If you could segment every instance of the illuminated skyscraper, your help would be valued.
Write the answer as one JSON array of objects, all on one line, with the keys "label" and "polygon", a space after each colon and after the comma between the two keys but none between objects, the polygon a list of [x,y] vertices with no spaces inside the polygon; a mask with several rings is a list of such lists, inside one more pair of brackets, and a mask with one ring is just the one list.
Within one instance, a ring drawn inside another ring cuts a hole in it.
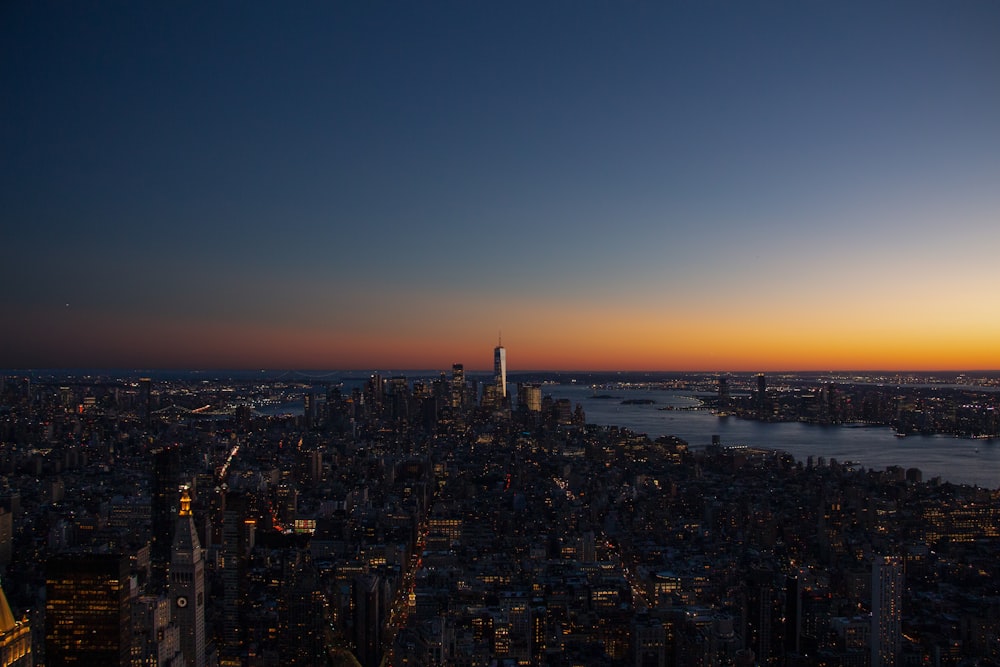
[{"label": "illuminated skyscraper", "polygon": [[871,667],[895,667],[898,663],[901,646],[901,609],[903,589],[903,566],[901,558],[893,556],[875,557],[872,568]]},{"label": "illuminated skyscraper", "polygon": [[203,554],[192,516],[190,494],[185,486],[180,497],[180,507],[173,539],[170,569],[170,597],[173,602],[173,618],[180,630],[180,644],[185,663],[190,667],[205,667],[205,603]]},{"label": "illuminated skyscraper", "polygon": [[19,621],[15,619],[2,588],[0,588],[0,667],[33,667],[33,658],[31,648],[31,633],[30,626],[26,617]]},{"label": "illuminated skyscraper", "polygon": [[532,383],[523,383],[518,385],[517,389],[518,395],[518,404],[521,410],[531,413],[540,413],[542,404],[541,385]]},{"label": "illuminated skyscraper", "polygon": [[452,377],[450,389],[450,404],[453,409],[459,410],[464,407],[466,390],[466,383],[463,364],[455,363],[452,367]]},{"label": "illuminated skyscraper", "polygon": [[495,383],[498,389],[501,400],[507,398],[506,381],[506,349],[502,346],[502,342],[498,339],[498,345],[494,351],[494,377]]},{"label": "illuminated skyscraper", "polygon": [[60,667],[64,665],[102,667],[129,666],[132,641],[128,559],[116,554],[67,554],[53,557],[48,561],[46,571],[45,649],[46,657],[45,664],[51,667]]}]

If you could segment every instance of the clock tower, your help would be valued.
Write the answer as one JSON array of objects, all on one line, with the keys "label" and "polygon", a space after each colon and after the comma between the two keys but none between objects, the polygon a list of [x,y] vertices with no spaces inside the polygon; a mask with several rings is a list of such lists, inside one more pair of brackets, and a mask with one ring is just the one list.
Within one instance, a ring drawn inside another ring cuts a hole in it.
[{"label": "clock tower", "polygon": [[185,486],[181,488],[180,506],[172,546],[169,579],[172,604],[172,617],[180,629],[181,649],[187,667],[205,667],[205,603],[204,564],[202,551],[192,517],[189,487]]}]

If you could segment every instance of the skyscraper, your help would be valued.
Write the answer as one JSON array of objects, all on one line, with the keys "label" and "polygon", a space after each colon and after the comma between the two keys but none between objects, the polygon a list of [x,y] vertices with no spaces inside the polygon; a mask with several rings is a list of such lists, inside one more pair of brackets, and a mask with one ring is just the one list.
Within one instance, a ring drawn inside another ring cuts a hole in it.
[{"label": "skyscraper", "polygon": [[507,395],[506,382],[506,353],[505,349],[502,345],[502,341],[498,338],[498,345],[494,350],[494,377],[495,383],[498,389],[501,400],[506,399]]},{"label": "skyscraper", "polygon": [[381,643],[381,630],[384,618],[379,591],[381,582],[379,577],[373,573],[356,577],[353,583],[354,613],[354,630],[355,656],[362,667],[375,667],[380,664],[382,656]]},{"label": "skyscraper", "polygon": [[901,557],[891,556],[879,556],[873,561],[872,570],[871,667],[895,667],[898,663],[901,646],[901,609],[903,589],[903,566]]},{"label": "skyscraper", "polygon": [[118,554],[63,554],[49,559],[46,569],[45,635],[46,665],[53,667],[72,665],[76,667],[124,667],[130,664],[131,639],[131,617],[129,591],[128,559]]},{"label": "skyscraper", "polygon": [[533,383],[518,383],[517,390],[518,405],[521,410],[531,413],[540,413],[542,404],[541,385]]},{"label": "skyscraper", "polygon": [[720,409],[727,409],[729,406],[730,397],[728,381],[727,377],[720,377],[718,383],[718,401]]},{"label": "skyscraper", "polygon": [[179,497],[177,492],[181,477],[181,451],[179,445],[171,445],[154,451],[152,456],[151,531],[152,542],[150,552],[152,571],[152,584],[150,588],[153,592],[160,592],[167,586],[167,568],[171,558],[171,546],[177,518]]},{"label": "skyscraper", "polygon": [[180,644],[185,663],[190,667],[205,667],[205,594],[203,554],[191,513],[191,499],[188,488],[184,487],[181,494],[179,511],[173,538],[170,568],[170,597],[173,603],[173,618],[180,630]]},{"label": "skyscraper", "polygon": [[756,377],[757,390],[755,398],[756,402],[757,418],[762,419],[768,416],[767,393],[767,385],[765,373],[759,373]]},{"label": "skyscraper", "polygon": [[33,667],[33,657],[31,649],[31,633],[30,626],[26,617],[19,621],[15,619],[2,588],[0,588],[0,667]]},{"label": "skyscraper", "polygon": [[466,390],[466,383],[463,364],[455,363],[452,367],[452,376],[450,390],[450,404],[453,409],[460,410],[464,407]]},{"label": "skyscraper", "polygon": [[237,659],[244,647],[246,629],[242,621],[244,601],[247,585],[245,576],[248,554],[253,545],[252,540],[254,526],[250,514],[250,502],[248,496],[241,491],[226,491],[224,495],[224,505],[221,529],[221,578],[222,588],[221,603],[222,629],[220,657],[223,661]]}]

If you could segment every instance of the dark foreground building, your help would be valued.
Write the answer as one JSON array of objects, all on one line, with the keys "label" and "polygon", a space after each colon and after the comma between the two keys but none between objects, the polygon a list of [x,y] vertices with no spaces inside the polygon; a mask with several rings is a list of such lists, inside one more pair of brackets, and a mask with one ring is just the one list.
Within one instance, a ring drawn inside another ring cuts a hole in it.
[{"label": "dark foreground building", "polygon": [[131,619],[129,601],[129,580],[128,559],[116,554],[63,554],[55,556],[48,561],[46,571],[46,665],[53,667],[71,666],[80,667],[124,667],[130,664],[131,636]]}]

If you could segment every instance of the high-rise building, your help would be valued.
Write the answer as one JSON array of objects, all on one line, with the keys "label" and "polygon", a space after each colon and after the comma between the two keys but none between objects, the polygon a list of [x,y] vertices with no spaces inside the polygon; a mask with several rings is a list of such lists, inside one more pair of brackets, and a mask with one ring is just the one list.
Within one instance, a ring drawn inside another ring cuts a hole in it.
[{"label": "high-rise building", "polygon": [[173,605],[172,617],[180,630],[180,646],[185,664],[191,667],[205,667],[205,590],[203,553],[193,520],[189,490],[186,486],[181,492],[180,507],[173,538],[170,568],[170,595]]},{"label": "high-rise building", "polygon": [[507,371],[506,360],[506,353],[505,349],[502,345],[502,341],[498,340],[498,345],[494,350],[494,380],[499,392],[501,400],[506,399],[507,395],[506,382],[507,384],[506,375]]},{"label": "high-rise building", "polygon": [[46,569],[45,636],[46,665],[50,667],[72,666],[77,667],[125,667],[129,665],[132,640],[128,559],[118,554],[62,554],[49,559]]},{"label": "high-rise building", "polygon": [[316,394],[310,389],[303,394],[303,424],[305,428],[313,428],[317,419],[318,411],[317,398]]},{"label": "high-rise building", "polygon": [[283,568],[278,598],[278,645],[279,663],[284,667],[309,667],[326,664],[324,597],[315,568],[305,552],[293,552],[289,549]]},{"label": "high-rise building", "polygon": [[374,373],[370,377],[365,389],[365,398],[369,416],[381,417],[382,415],[385,392],[385,379],[378,373]]},{"label": "high-rise building", "polygon": [[2,588],[0,588],[0,667],[33,667],[33,655],[31,649],[31,633],[30,626],[26,617],[18,621],[14,616]]},{"label": "high-rise building", "polygon": [[766,418],[768,412],[767,407],[767,388],[766,377],[763,373],[759,373],[756,377],[756,395],[755,397],[757,416],[760,419]]},{"label": "high-rise building", "polygon": [[871,667],[895,667],[899,662],[902,641],[901,614],[902,597],[904,584],[902,559],[897,556],[881,556],[874,559],[872,567]]},{"label": "high-rise building", "polygon": [[517,387],[517,403],[521,409],[530,413],[537,413],[541,412],[542,404],[541,385],[532,383],[519,383]]},{"label": "high-rise building", "polygon": [[250,514],[249,496],[240,491],[227,491],[224,495],[224,508],[222,513],[220,562],[222,591],[221,600],[221,622],[220,662],[230,664],[239,657],[244,647],[246,630],[243,620],[243,608],[247,584],[246,579],[247,557],[253,545],[254,524]]},{"label": "high-rise building", "polygon": [[802,618],[801,608],[802,590],[799,576],[789,574],[785,579],[784,624],[784,648],[786,655],[799,655],[801,648]]},{"label": "high-rise building", "polygon": [[152,579],[150,590],[157,593],[162,592],[167,582],[167,567],[171,558],[171,546],[179,508],[178,490],[181,476],[181,460],[180,447],[176,444],[153,451],[150,518],[151,522],[151,542],[150,557],[152,569]]},{"label": "high-rise building", "polygon": [[180,630],[171,618],[172,601],[161,595],[143,595],[132,601],[131,608],[133,623],[133,634],[132,665],[171,667],[184,665],[183,656],[180,650]]},{"label": "high-rise building", "polygon": [[761,660],[760,664],[769,664],[773,656],[775,623],[775,605],[776,601],[773,571],[752,567],[744,583],[745,605],[744,632],[744,648],[752,650],[755,656]]},{"label": "high-rise building", "polygon": [[463,364],[455,363],[452,367],[452,375],[450,387],[450,404],[453,409],[460,410],[464,407],[466,391],[466,383]]},{"label": "high-rise building", "polygon": [[380,591],[380,577],[372,574],[358,576],[353,583],[354,611],[354,632],[355,656],[362,667],[375,667],[380,664],[382,656],[381,641],[381,630],[384,619]]}]

